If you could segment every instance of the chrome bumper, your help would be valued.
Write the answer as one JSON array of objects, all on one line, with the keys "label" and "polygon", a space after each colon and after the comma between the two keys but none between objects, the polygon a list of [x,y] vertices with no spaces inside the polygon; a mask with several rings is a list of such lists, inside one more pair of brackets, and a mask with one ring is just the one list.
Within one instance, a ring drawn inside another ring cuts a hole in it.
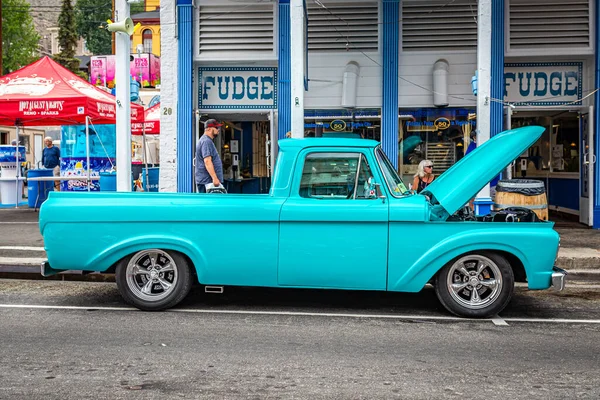
[{"label": "chrome bumper", "polygon": [[41,263],[41,275],[45,277],[48,277],[56,274],[63,271],[56,270],[50,267],[48,261],[45,261]]},{"label": "chrome bumper", "polygon": [[553,272],[551,276],[551,281],[553,289],[557,291],[561,291],[564,289],[565,285],[565,278],[567,274],[567,271],[557,267],[553,267]]}]

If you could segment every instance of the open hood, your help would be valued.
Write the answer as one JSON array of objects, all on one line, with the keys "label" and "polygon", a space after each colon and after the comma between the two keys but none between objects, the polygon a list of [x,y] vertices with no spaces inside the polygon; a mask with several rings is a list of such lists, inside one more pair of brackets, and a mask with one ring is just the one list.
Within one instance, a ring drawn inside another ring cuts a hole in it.
[{"label": "open hood", "polygon": [[528,126],[501,132],[471,152],[434,180],[421,194],[433,195],[432,202],[440,204],[450,216],[463,206],[472,198],[489,182],[502,171],[514,160],[539,139],[546,128],[538,126]]}]

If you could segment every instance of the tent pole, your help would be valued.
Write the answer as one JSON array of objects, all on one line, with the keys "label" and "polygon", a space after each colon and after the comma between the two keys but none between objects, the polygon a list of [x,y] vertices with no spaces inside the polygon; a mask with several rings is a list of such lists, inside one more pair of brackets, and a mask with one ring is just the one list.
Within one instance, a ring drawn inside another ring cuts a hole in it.
[{"label": "tent pole", "polygon": [[15,180],[16,186],[16,193],[15,208],[18,208],[19,200],[19,185],[20,173],[19,160],[20,156],[19,145],[19,137],[20,129],[19,125],[16,125],[16,145],[15,150],[16,178],[16,182]]},{"label": "tent pole", "polygon": [[90,164],[89,143],[89,118],[87,115],[85,119],[86,131],[86,149],[87,181],[87,190],[89,193],[90,189]]},{"label": "tent pole", "polygon": [[145,131],[145,120],[142,124],[142,130],[143,144],[142,148],[143,152],[143,162],[145,166],[145,183],[146,188],[147,188],[149,184],[148,175],[148,168],[146,154],[147,145]]}]

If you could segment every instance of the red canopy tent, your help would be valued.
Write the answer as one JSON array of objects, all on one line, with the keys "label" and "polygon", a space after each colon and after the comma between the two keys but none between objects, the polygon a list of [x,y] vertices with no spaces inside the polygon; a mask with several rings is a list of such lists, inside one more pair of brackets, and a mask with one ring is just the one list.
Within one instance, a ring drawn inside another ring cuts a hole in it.
[{"label": "red canopy tent", "polygon": [[[116,100],[114,96],[94,86],[60,65],[45,55],[39,60],[10,74],[0,77],[0,126],[17,126],[17,142],[19,134],[19,127],[26,126],[75,125],[85,124],[87,141],[89,144],[89,135],[88,126],[89,122],[96,124],[114,124],[116,120]],[[131,121],[143,121],[143,106],[131,103]],[[88,170],[87,177],[89,190],[90,173],[89,168],[89,150],[86,158]],[[17,192],[18,190],[18,181],[23,178],[17,176]]]},{"label": "red canopy tent", "polygon": [[158,103],[144,111],[144,122],[132,122],[131,132],[133,135],[152,134],[160,134],[160,103]]},{"label": "red canopy tent", "polygon": [[[96,87],[74,74],[46,56],[36,62],[12,73],[0,77],[0,126],[39,126],[84,124],[87,116],[93,124],[114,124],[116,119],[116,100],[114,96]],[[143,121],[143,106],[131,103],[131,121]]]}]

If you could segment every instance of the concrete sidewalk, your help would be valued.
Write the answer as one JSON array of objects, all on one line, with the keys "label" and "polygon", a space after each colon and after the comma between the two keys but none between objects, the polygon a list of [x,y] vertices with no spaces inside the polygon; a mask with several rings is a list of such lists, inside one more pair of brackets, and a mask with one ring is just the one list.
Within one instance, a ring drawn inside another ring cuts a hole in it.
[{"label": "concrete sidewalk", "polygon": [[[22,207],[17,209],[0,209],[0,278],[13,278],[44,279],[40,274],[39,264],[45,259],[43,240],[39,231],[38,222],[39,213],[27,207]],[[569,272],[568,279],[600,280],[600,231],[587,228],[578,223],[561,220],[556,223],[555,228],[561,236],[561,246],[557,262],[557,266]],[[73,273],[51,278],[55,279],[67,279],[112,280],[112,276],[106,276],[99,274],[89,274]],[[82,240],[74,231],[72,240]]]}]

